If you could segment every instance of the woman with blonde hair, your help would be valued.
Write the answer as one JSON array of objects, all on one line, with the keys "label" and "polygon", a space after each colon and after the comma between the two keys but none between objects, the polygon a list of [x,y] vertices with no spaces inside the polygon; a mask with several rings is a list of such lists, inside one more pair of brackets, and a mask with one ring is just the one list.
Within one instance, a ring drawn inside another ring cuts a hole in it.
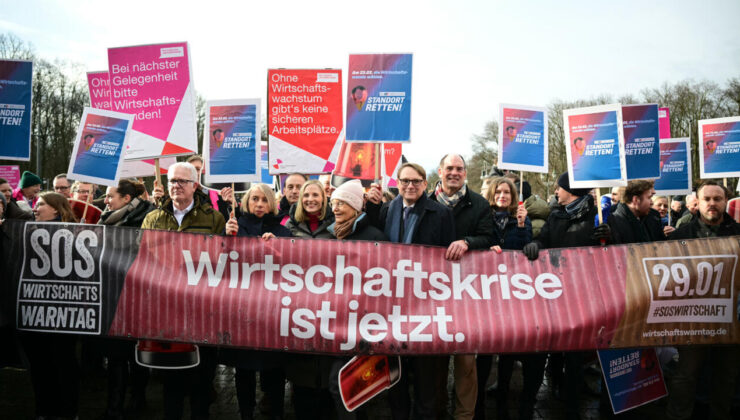
[{"label": "woman with blonde hair", "polygon": [[[226,363],[236,366],[235,382],[237,398],[242,418],[253,418],[256,405],[256,372],[260,370],[260,385],[264,395],[270,401],[271,418],[282,418],[284,413],[285,372],[282,367],[283,360],[279,352],[270,352],[243,350],[222,350],[222,355]],[[234,235],[242,237],[259,237],[265,240],[276,237],[292,237],[290,230],[280,224],[281,219],[277,216],[278,208],[275,195],[271,188],[265,184],[253,184],[241,200],[240,206],[241,214],[237,219],[232,216],[225,225],[226,235]]]},{"label": "woman with blonde hair", "polygon": [[290,214],[290,220],[284,225],[292,231],[293,236],[307,238],[324,238],[328,239],[333,238],[332,233],[328,231],[328,227],[335,221],[334,216],[328,204],[326,194],[322,184],[316,180],[309,180],[302,185],[299,200],[291,207]]}]

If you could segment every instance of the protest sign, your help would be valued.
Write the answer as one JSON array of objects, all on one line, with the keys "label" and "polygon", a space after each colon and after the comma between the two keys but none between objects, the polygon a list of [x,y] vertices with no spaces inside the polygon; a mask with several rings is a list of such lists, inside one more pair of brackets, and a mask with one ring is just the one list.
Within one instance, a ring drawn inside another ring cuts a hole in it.
[{"label": "protest sign", "polygon": [[30,160],[32,96],[33,74],[33,61],[19,60],[0,60],[0,159],[17,160],[26,161]]},{"label": "protest sign", "polygon": [[[106,70],[96,72],[88,72],[87,75],[91,107],[98,109],[111,110],[111,100],[109,74]],[[155,175],[156,167],[154,159],[144,159],[142,160],[134,160],[124,161],[121,167],[120,178],[146,177]],[[167,174],[168,167],[177,161],[174,157],[160,159],[159,165],[160,169],[160,175]]]},{"label": "protest sign", "polygon": [[412,71],[412,54],[350,54],[348,76],[346,118],[347,142],[410,142],[410,132]]},{"label": "protest sign", "polygon": [[402,143],[383,143],[383,147],[382,174],[383,174],[382,185],[383,189],[392,188],[397,188],[398,186],[397,173],[403,163],[402,152]]},{"label": "protest sign", "polygon": [[71,179],[116,187],[120,174],[120,169],[130,132],[134,119],[133,115],[85,107],[74,144],[67,175]]},{"label": "protest sign", "polygon": [[375,180],[378,176],[376,166],[376,148],[374,144],[370,143],[350,143],[343,140],[336,167],[333,174],[339,177],[369,181]]},{"label": "protest sign", "polygon": [[621,413],[661,398],[667,395],[667,390],[660,364],[654,348],[646,349],[619,349],[601,350],[597,352],[613,410],[615,414]]},{"label": "protest sign", "polygon": [[512,170],[546,173],[548,172],[548,130],[547,109],[539,107],[500,104],[499,127],[498,168]]},{"label": "protest sign", "polygon": [[[81,286],[66,281],[73,275],[87,279],[104,273],[102,334],[107,336],[178,341],[228,346],[336,354],[461,354],[560,351],[681,345],[740,344],[740,323],[736,311],[740,289],[736,269],[740,245],[735,237],[710,238],[640,244],[543,250],[538,260],[532,263],[519,251],[470,251],[459,262],[444,259],[446,248],[356,241],[270,239],[215,236],[106,226],[102,232],[64,223],[22,223],[11,219],[3,224],[10,246],[2,247],[3,259],[24,262],[9,267],[8,278],[18,285],[17,322],[19,329],[79,328],[86,332],[88,323],[78,326],[65,307],[87,302]],[[64,297],[50,298],[51,287],[34,287],[36,279],[65,287]],[[65,265],[59,261],[65,254],[50,251],[55,246],[73,250]],[[610,266],[610,270],[595,270],[584,277],[583,267]],[[482,319],[496,328],[481,328]]]},{"label": "protest sign", "polygon": [[341,368],[338,374],[338,381],[341,400],[347,411],[352,412],[385,390],[390,388],[400,381],[402,373],[400,356],[376,355],[360,355],[354,357]]},{"label": "protest sign", "polygon": [[642,104],[640,105],[626,105],[622,107],[623,129],[625,144],[625,160],[628,180],[641,179],[655,179],[660,176],[659,119],[658,104]]},{"label": "protest sign", "polygon": [[698,123],[700,178],[729,177],[740,177],[740,117],[723,118],[700,120]]},{"label": "protest sign", "polygon": [[205,179],[206,183],[223,182],[261,182],[260,147],[260,99],[237,99],[230,100],[208,101],[206,107],[206,123],[203,136],[203,150],[205,163]]},{"label": "protest sign", "polygon": [[261,170],[261,182],[270,185],[274,184],[273,176],[269,172],[269,167],[268,146],[266,142],[261,142],[260,166]]},{"label": "protest sign", "polygon": [[660,177],[656,179],[654,187],[656,194],[665,195],[683,195],[692,193],[692,169],[690,147],[690,139],[688,138],[664,139],[660,139]]},{"label": "protest sign", "polygon": [[129,160],[193,154],[197,152],[197,139],[194,88],[191,79],[190,59],[188,45],[184,43],[179,43],[108,48],[111,110],[136,115],[129,146],[125,158]]},{"label": "protest sign", "polygon": [[291,173],[331,173],[335,166],[341,142],[344,136],[342,106],[342,71],[337,69],[312,70],[308,69],[291,70],[285,69],[270,69],[268,73],[268,121],[270,174]]},{"label": "protest sign", "polygon": [[622,123],[622,109],[621,104],[614,104],[564,110],[564,137],[568,168],[570,188],[594,188],[618,186],[626,185],[626,172],[624,142]]},{"label": "protest sign", "polygon": [[670,117],[670,109],[666,107],[660,107],[659,110],[659,121],[660,139],[667,138],[671,138]]},{"label": "protest sign", "polygon": [[18,165],[2,165],[0,168],[0,177],[6,180],[13,189],[17,188],[19,184],[20,180],[20,171]]}]

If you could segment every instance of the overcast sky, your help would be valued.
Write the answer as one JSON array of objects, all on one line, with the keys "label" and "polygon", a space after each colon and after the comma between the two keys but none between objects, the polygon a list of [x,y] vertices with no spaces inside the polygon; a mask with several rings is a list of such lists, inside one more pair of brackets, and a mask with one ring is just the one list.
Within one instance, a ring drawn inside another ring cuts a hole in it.
[{"label": "overcast sky", "polygon": [[87,71],[107,69],[107,47],[182,41],[190,42],[195,88],[207,99],[259,97],[265,102],[267,68],[347,68],[349,53],[414,52],[412,142],[403,150],[407,157],[429,168],[448,150],[471,155],[471,136],[481,132],[486,122],[498,118],[498,103],[545,105],[556,99],[571,100],[610,94],[617,96],[685,79],[710,80],[723,84],[728,78],[740,76],[740,1],[629,1],[607,2],[581,1],[365,1],[166,2],[162,1],[72,1],[0,0],[0,32],[11,32],[34,45],[39,56],[49,59],[58,58],[80,63]]}]

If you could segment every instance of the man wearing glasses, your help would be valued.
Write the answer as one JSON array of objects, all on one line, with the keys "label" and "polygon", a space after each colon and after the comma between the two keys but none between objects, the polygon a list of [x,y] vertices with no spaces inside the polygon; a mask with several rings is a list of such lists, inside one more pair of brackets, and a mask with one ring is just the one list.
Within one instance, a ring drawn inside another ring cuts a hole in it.
[{"label": "man wearing glasses", "polygon": [[[448,247],[455,239],[455,222],[452,211],[447,207],[426,196],[426,172],[420,165],[413,163],[404,163],[398,171],[399,189],[399,196],[378,210],[379,198],[369,199],[367,206],[368,214],[378,227],[395,243],[414,244]],[[448,355],[441,356],[423,356],[403,357],[402,362],[402,372],[412,372],[416,409],[419,419],[439,418],[446,408],[443,404],[447,401],[439,398],[440,389],[439,378],[447,373]],[[397,385],[389,390],[389,399],[393,420],[408,420],[411,413],[411,400],[409,394],[409,375],[404,374]]]},{"label": "man wearing glasses", "polygon": [[71,194],[70,183],[65,172],[56,176],[53,180],[53,187],[55,192],[64,195],[67,199],[71,198]]},{"label": "man wearing glasses", "polygon": [[[204,194],[194,194],[199,187],[197,171],[191,163],[179,162],[170,166],[168,170],[168,189],[169,195],[158,209],[151,212],[144,219],[141,229],[151,229],[195,233],[215,234],[223,235],[225,226],[225,220],[221,213],[213,209]],[[164,385],[164,419],[182,418],[185,395],[190,395],[191,413],[192,418],[208,418],[213,378],[215,373],[216,359],[215,348],[200,347],[200,365],[187,369],[162,370]],[[171,343],[172,349],[177,346],[180,353],[191,353],[194,346],[187,344]]]}]

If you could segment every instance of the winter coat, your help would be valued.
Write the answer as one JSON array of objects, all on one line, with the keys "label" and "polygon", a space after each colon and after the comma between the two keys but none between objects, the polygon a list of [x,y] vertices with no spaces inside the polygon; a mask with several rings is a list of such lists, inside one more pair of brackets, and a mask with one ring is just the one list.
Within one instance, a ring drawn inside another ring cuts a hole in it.
[{"label": "winter coat", "polygon": [[[156,207],[150,202],[139,198],[139,202],[137,206],[127,212],[128,213],[117,222],[111,225],[117,226],[138,227],[141,226],[147,214],[155,210]],[[112,223],[105,223],[115,211],[104,211],[102,214],[98,224],[110,225]]]},{"label": "winter coat", "polygon": [[692,212],[687,212],[675,222],[675,227],[678,228],[684,225],[685,224],[690,223],[695,217],[695,216]]},{"label": "winter coat", "polygon": [[265,233],[271,233],[278,237],[291,237],[293,236],[290,230],[280,224],[280,220],[275,215],[269,214],[265,214],[261,219],[252,214],[244,213],[237,219],[238,227],[237,236],[243,236],[260,237]]},{"label": "winter coat", "polygon": [[[455,223],[452,210],[434,200],[428,199],[426,195],[422,194],[415,204],[410,214],[416,216],[417,222],[412,228],[411,239],[410,243],[415,244],[446,247],[455,240]],[[398,237],[400,224],[403,223],[402,215],[403,211],[403,198],[399,195],[393,201],[384,204],[377,212],[378,205],[368,202],[366,206],[374,225],[383,231],[389,238],[391,242],[403,242]],[[378,215],[376,220],[369,212],[374,212]]]},{"label": "winter coat", "polygon": [[600,245],[599,241],[593,237],[594,221],[598,214],[598,210],[594,203],[593,197],[588,195],[584,204],[578,211],[571,215],[567,213],[564,206],[558,206],[552,210],[536,241],[540,243],[541,248],[560,248],[586,246],[595,246]]},{"label": "winter coat", "polygon": [[550,208],[545,200],[543,200],[534,195],[532,195],[524,201],[525,208],[527,211],[532,227],[532,236],[536,239],[539,235],[541,230],[549,216],[550,212]]},{"label": "winter coat", "polygon": [[[493,236],[496,231],[493,227],[493,222],[488,201],[479,194],[474,192],[468,187],[466,193],[452,209],[455,225],[456,240],[465,240],[468,244],[469,250],[478,249],[488,249],[497,242],[498,238]],[[434,191],[429,194],[428,198],[432,201],[437,201]]]},{"label": "winter coat", "polygon": [[645,216],[640,219],[637,218],[627,205],[623,203],[619,203],[614,213],[609,215],[607,222],[611,229],[611,243],[618,244],[623,244],[658,241],[666,240],[659,212],[653,209]]},{"label": "winter coat", "polygon": [[279,202],[278,211],[277,217],[280,219],[280,222],[284,227],[290,219],[290,215],[291,203],[290,205],[287,199],[284,195]]},{"label": "winter coat", "polygon": [[34,220],[34,215],[32,211],[27,211],[20,208],[18,204],[16,199],[11,197],[7,204],[4,217],[7,219],[30,220]]},{"label": "winter coat", "polygon": [[[528,216],[525,219],[525,227],[519,227],[516,217],[510,215],[502,231],[496,222],[494,222],[495,227],[499,241],[496,245],[500,246],[502,249],[515,250],[522,250],[524,246],[532,241],[532,225]],[[496,220],[496,216],[494,216],[494,221]]]},{"label": "winter coat", "polygon": [[289,214],[290,219],[288,221],[285,225],[295,237],[306,238],[312,238],[316,239],[320,238],[325,239],[330,239],[334,237],[327,229],[330,225],[334,223],[334,216],[330,208],[327,208],[326,216],[323,220],[319,221],[319,227],[313,232],[310,230],[308,222],[304,221],[299,223],[295,218],[296,205],[294,204],[291,208]]},{"label": "winter coat", "polygon": [[[388,242],[388,238],[382,231],[370,224],[369,217],[363,212],[355,221],[353,225],[352,232],[344,238],[344,240],[363,241],[371,241],[375,242],[382,241]],[[333,236],[334,234],[335,222],[327,228]]]},{"label": "winter coat", "polygon": [[710,226],[705,224],[698,215],[690,222],[683,225],[670,235],[670,240],[716,237],[723,237],[727,236],[740,235],[740,226],[728,213],[724,213],[722,222],[717,226]]},{"label": "winter coat", "polygon": [[161,207],[147,214],[141,226],[142,229],[152,229],[184,232],[214,234],[223,234],[225,226],[225,221],[222,215],[217,211],[212,208],[209,202],[203,202],[201,195],[194,195],[194,206],[184,217],[180,226],[177,221],[174,215],[173,204],[171,199],[167,198]]}]

